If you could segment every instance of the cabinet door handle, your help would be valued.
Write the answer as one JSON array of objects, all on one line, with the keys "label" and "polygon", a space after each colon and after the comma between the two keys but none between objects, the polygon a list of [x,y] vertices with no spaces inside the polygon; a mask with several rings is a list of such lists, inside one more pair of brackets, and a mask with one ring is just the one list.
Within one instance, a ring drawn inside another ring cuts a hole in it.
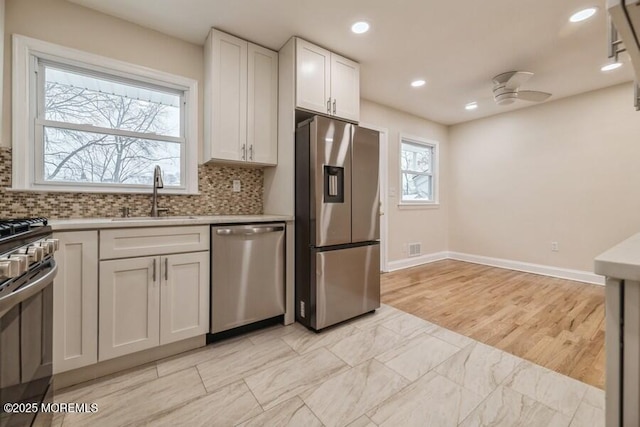
[{"label": "cabinet door handle", "polygon": [[333,103],[333,113],[335,116],[336,112],[336,101],[334,98]]},{"label": "cabinet door handle", "polygon": [[152,276],[153,283],[155,284],[156,280],[156,261],[157,261],[154,257],[153,261]]},{"label": "cabinet door handle", "polygon": [[608,34],[608,57],[614,59],[617,63],[619,54],[625,52],[626,50],[620,37],[610,16],[609,15],[608,24],[609,29]]},{"label": "cabinet door handle", "polygon": [[241,159],[243,160],[246,160],[246,146],[247,145],[243,144],[241,150],[242,152],[241,157],[242,155]]},{"label": "cabinet door handle", "polygon": [[327,102],[327,113],[330,114],[331,112],[331,98],[329,98]]},{"label": "cabinet door handle", "polygon": [[164,259],[165,269],[165,281],[168,282],[168,258],[166,258]]},{"label": "cabinet door handle", "polygon": [[253,160],[253,145],[250,145],[249,152],[249,160]]}]

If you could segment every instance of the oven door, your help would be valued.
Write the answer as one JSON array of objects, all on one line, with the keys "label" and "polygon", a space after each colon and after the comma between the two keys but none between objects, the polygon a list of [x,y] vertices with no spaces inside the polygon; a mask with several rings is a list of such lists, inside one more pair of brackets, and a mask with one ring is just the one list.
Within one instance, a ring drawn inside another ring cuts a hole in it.
[{"label": "oven door", "polygon": [[[38,423],[48,423],[40,417],[52,417],[51,413],[38,414],[32,410],[42,403],[52,403],[52,392],[50,388],[52,367],[53,280],[57,272],[57,266],[52,256],[31,267],[30,271],[3,288],[0,294],[0,402],[3,408],[0,412],[0,426],[31,426],[38,415]],[[37,404],[29,407],[32,411],[8,412],[3,411],[6,403],[20,403]]]}]

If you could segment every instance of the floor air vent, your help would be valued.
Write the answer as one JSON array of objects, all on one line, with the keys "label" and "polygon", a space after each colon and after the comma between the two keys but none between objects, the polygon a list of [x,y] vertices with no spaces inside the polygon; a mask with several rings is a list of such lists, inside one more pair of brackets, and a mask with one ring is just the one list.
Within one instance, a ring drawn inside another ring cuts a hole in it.
[{"label": "floor air vent", "polygon": [[418,256],[421,254],[421,243],[411,243],[408,245],[409,253],[409,257],[413,257]]}]

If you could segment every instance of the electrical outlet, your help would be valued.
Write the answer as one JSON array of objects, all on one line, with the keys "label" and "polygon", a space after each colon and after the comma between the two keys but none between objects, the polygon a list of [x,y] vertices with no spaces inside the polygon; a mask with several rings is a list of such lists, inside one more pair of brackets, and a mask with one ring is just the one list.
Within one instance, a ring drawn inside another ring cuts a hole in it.
[{"label": "electrical outlet", "polygon": [[554,242],[556,241],[552,242],[551,243],[551,251],[556,252],[560,251],[559,250],[559,246],[558,242]]},{"label": "electrical outlet", "polygon": [[303,318],[305,318],[305,303],[304,301],[300,301],[300,316]]},{"label": "electrical outlet", "polygon": [[232,191],[235,192],[240,192],[241,190],[241,181],[239,180],[233,180],[232,183]]}]

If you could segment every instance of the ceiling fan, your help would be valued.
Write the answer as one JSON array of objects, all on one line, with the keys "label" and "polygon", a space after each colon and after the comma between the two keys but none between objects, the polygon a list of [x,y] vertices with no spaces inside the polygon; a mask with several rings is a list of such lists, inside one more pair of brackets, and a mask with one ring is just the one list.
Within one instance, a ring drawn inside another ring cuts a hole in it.
[{"label": "ceiling fan", "polygon": [[499,105],[507,105],[512,103],[516,100],[522,100],[534,102],[542,102],[549,98],[551,94],[546,92],[526,90],[520,90],[520,86],[532,77],[534,73],[522,71],[510,71],[496,76],[492,79],[494,84],[493,90],[495,102]]}]

